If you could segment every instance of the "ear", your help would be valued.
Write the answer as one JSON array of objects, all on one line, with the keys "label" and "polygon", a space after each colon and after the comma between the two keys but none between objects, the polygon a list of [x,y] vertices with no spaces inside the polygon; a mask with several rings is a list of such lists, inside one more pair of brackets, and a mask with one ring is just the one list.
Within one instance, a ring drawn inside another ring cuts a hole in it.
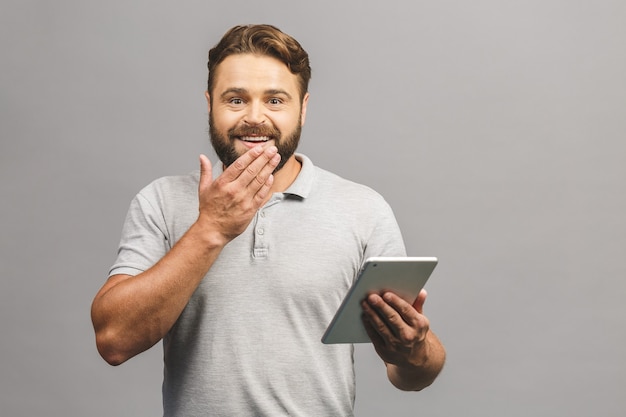
[{"label": "ear", "polygon": [[307,106],[309,97],[309,93],[307,92],[304,97],[302,101],[301,112],[301,127],[305,125]]},{"label": "ear", "polygon": [[207,100],[207,105],[208,111],[210,114],[211,108],[211,101],[210,96],[208,92],[209,91],[205,91],[205,96]]}]

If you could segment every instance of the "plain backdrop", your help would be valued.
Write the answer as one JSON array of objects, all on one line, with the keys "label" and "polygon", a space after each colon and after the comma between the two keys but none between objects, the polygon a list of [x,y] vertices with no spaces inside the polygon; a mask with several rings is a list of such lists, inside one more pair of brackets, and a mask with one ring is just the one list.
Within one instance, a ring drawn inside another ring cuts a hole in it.
[{"label": "plain backdrop", "polygon": [[271,23],[296,37],[310,54],[313,71],[308,117],[300,147],[317,165],[377,189],[394,207],[410,256],[439,256],[440,263],[427,286],[429,294],[425,312],[449,351],[447,365],[436,384],[420,393],[402,393],[391,387],[370,344],[357,346],[357,416],[625,416],[626,410],[626,133],[626,2],[621,0],[337,1],[269,1],[4,0],[0,1],[0,415],[4,416],[156,416],[161,414],[162,349],[160,345],[114,369],[97,355],[89,314],[90,304],[114,259],[124,216],[132,196],[154,178],[197,170],[199,152],[209,152],[205,96],[207,52],[233,24]]}]

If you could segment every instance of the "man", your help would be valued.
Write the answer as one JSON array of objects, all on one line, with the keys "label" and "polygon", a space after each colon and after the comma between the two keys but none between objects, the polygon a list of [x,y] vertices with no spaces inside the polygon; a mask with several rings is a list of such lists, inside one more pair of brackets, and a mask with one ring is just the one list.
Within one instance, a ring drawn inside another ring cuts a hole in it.
[{"label": "man", "polygon": [[[391,209],[375,191],[340,178],[313,165],[306,156],[295,153],[306,116],[310,70],[308,56],[297,41],[270,25],[253,25],[232,28],[209,53],[208,101],[210,140],[222,163],[213,167],[205,155],[200,157],[200,172],[184,176],[161,178],[143,189],[132,202],[126,220],[117,259],[106,282],[93,301],[92,314],[98,350],[108,363],[118,365],[163,339],[164,357],[163,403],[165,416],[213,415],[218,416],[352,416],[355,391],[351,345],[323,345],[319,339],[367,256],[405,256],[402,238]],[[402,390],[419,390],[431,384],[443,366],[445,352],[421,311],[427,294],[423,291],[412,306],[392,293],[370,295],[363,303],[363,320],[376,350],[386,365],[389,381]]]}]

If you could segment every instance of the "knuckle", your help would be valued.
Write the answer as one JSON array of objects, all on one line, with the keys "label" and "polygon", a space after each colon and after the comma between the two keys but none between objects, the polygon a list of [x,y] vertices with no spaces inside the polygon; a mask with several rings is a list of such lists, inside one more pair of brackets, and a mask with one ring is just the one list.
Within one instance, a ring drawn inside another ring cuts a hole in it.
[{"label": "knuckle", "polygon": [[233,202],[237,200],[238,193],[236,189],[232,187],[225,187],[223,191],[226,197],[227,198]]},{"label": "knuckle", "polygon": [[257,206],[260,207],[264,200],[267,195],[267,192],[266,187],[263,187],[254,197],[257,203]]},{"label": "knuckle", "polygon": [[264,185],[266,180],[258,175],[254,177],[255,179],[255,181],[259,186],[263,186]]},{"label": "knuckle", "polygon": [[240,157],[239,159],[235,160],[235,161],[232,165],[236,170],[243,171],[246,167],[246,166],[241,159]]},{"label": "knuckle", "polygon": [[380,322],[379,322],[375,324],[375,327],[378,332],[382,334],[387,332],[387,327],[384,323]]},{"label": "knuckle", "polygon": [[256,171],[252,166],[248,165],[245,169],[246,173],[252,176],[254,176],[256,175]]},{"label": "knuckle", "polygon": [[418,333],[413,329],[409,327],[402,329],[399,333],[399,337],[405,345],[406,344],[410,344],[417,340],[418,338]]},{"label": "knuckle", "polygon": [[401,308],[401,314],[408,316],[413,314],[417,311],[410,305],[403,305]]},{"label": "knuckle", "polygon": [[225,188],[228,184],[229,182],[226,177],[222,175],[223,176],[220,176],[213,181],[211,185],[214,187],[220,188],[221,189]]}]

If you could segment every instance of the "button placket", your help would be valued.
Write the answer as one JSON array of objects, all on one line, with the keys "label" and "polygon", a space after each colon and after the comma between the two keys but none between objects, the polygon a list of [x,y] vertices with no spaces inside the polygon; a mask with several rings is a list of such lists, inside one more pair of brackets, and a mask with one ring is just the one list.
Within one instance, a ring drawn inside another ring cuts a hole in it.
[{"label": "button placket", "polygon": [[281,201],[281,199],[274,196],[265,206],[256,213],[254,229],[254,241],[253,256],[256,258],[266,258],[268,255],[267,233],[269,229],[269,219],[268,208]]}]

